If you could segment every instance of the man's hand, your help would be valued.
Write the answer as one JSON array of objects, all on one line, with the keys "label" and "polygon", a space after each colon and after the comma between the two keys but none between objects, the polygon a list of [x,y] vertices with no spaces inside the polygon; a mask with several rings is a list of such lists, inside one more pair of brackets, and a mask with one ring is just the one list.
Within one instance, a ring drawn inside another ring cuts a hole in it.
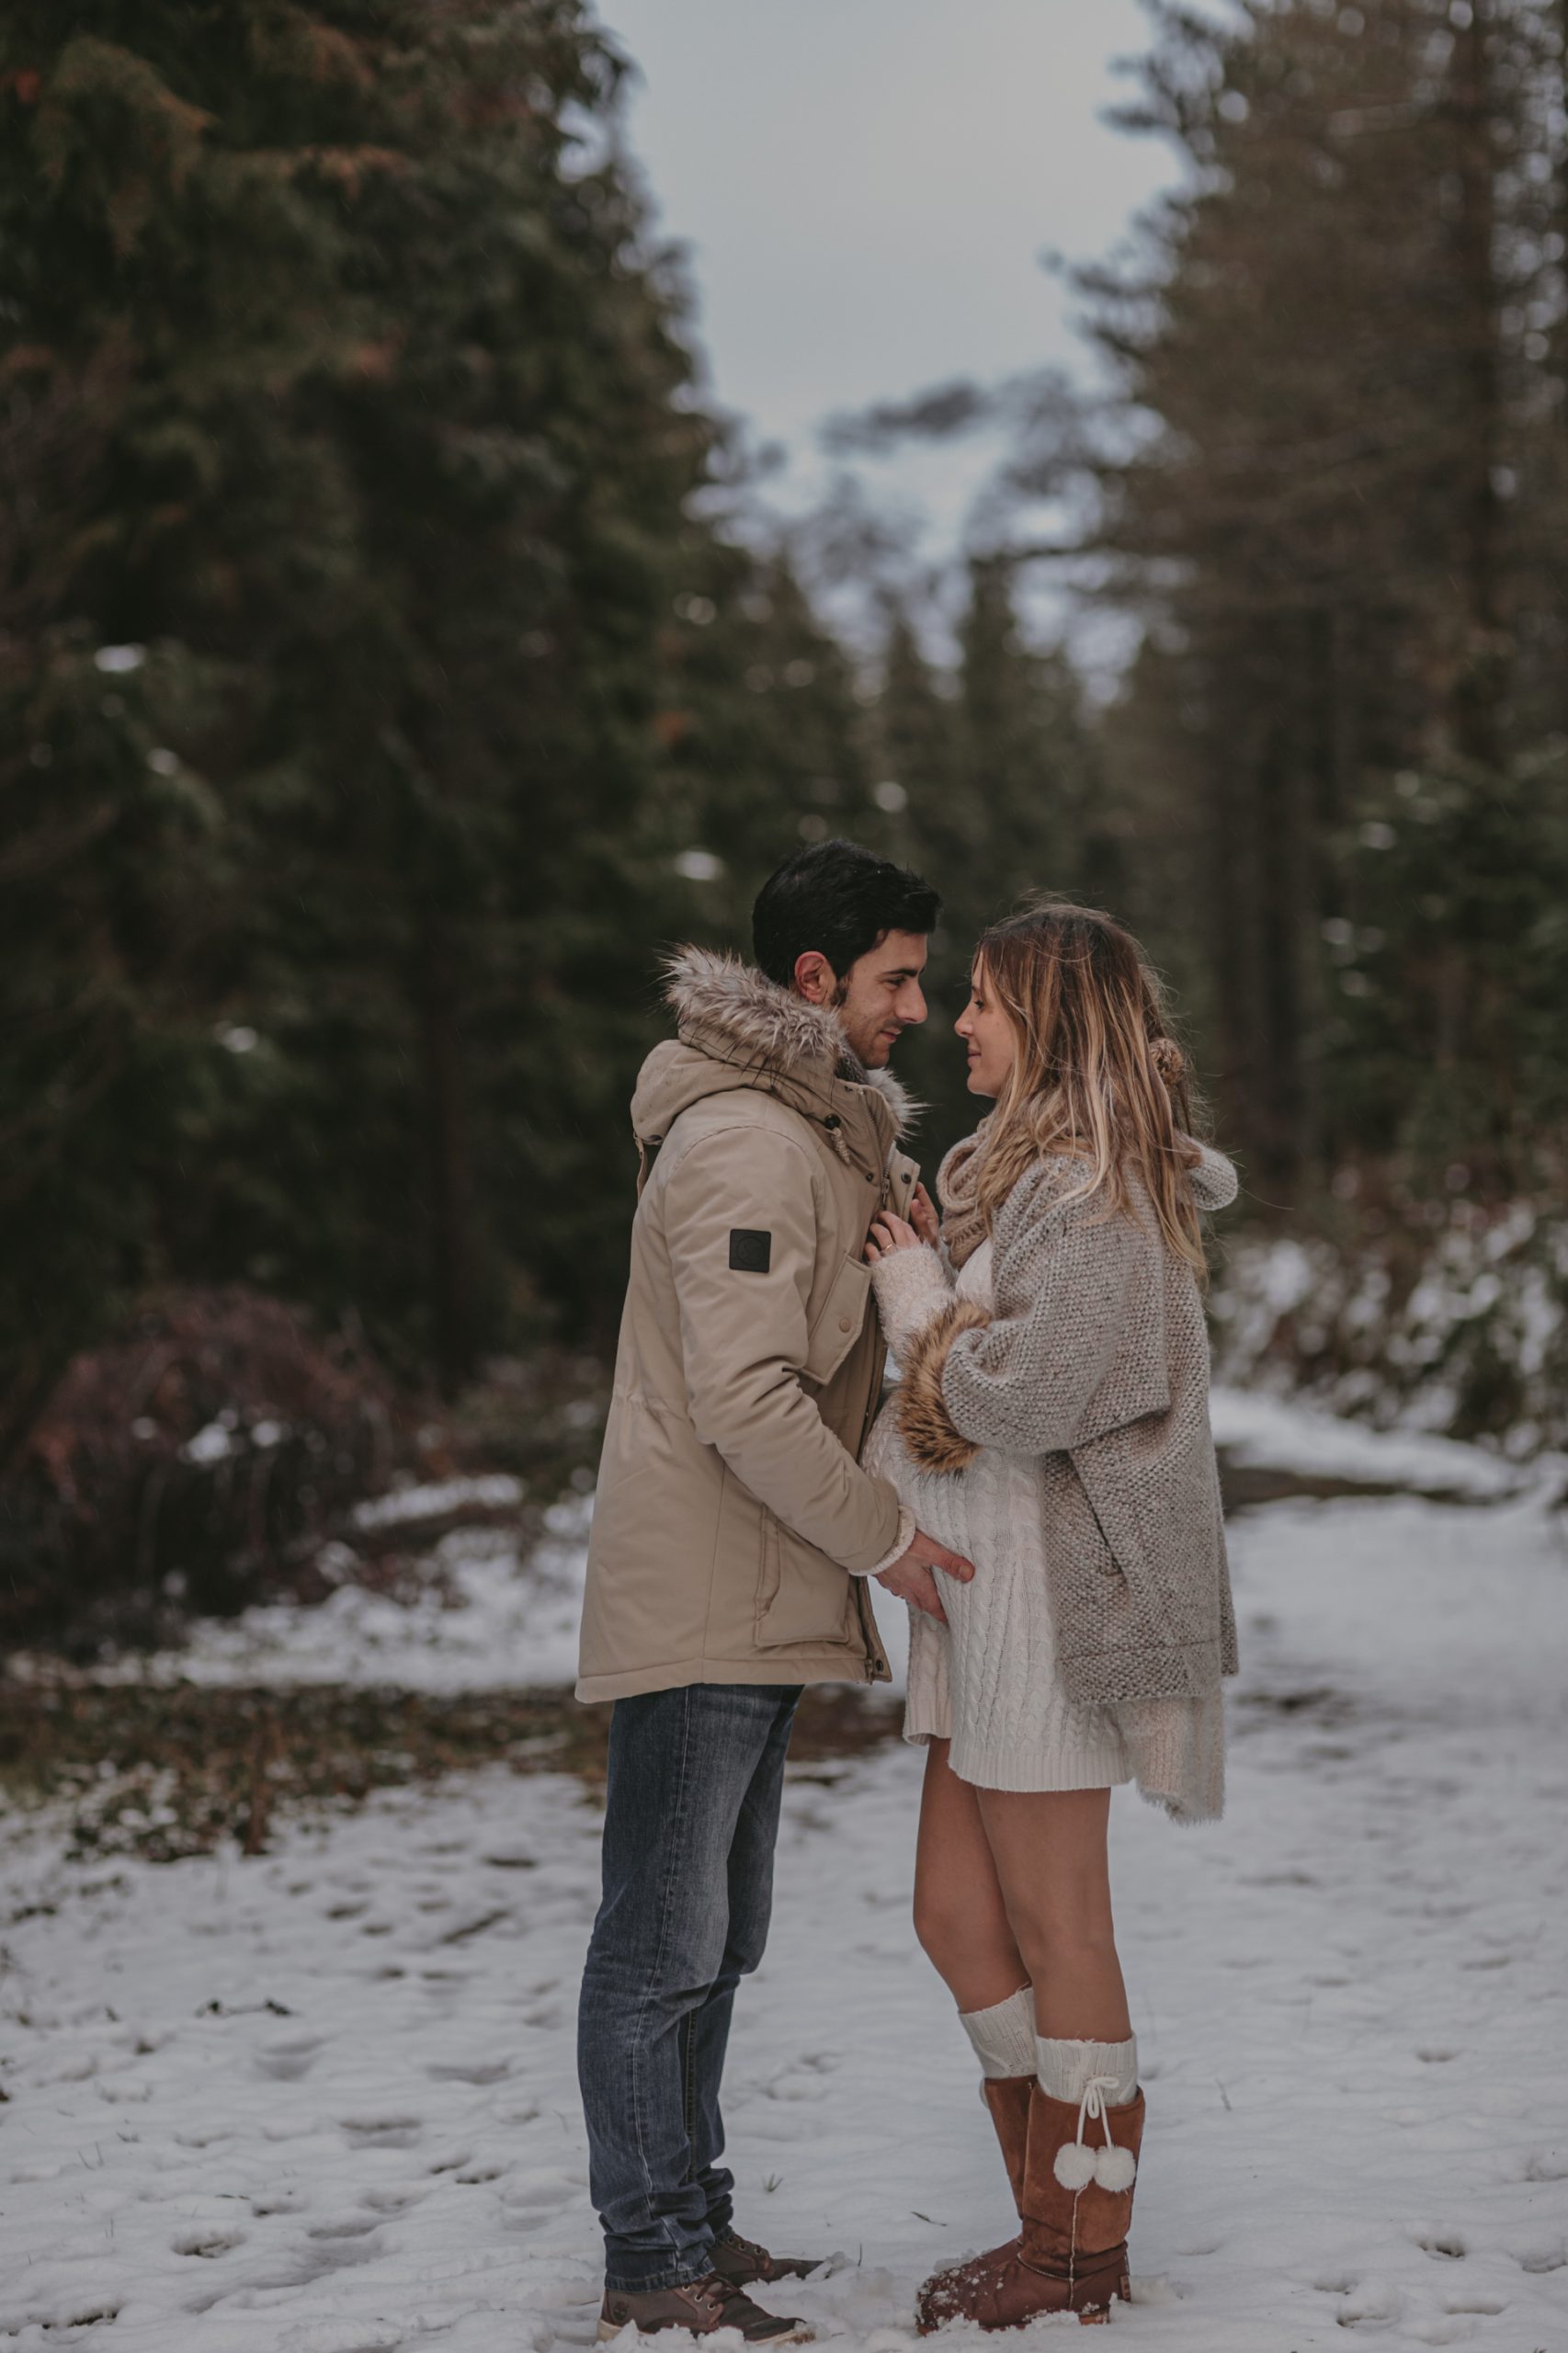
[{"label": "man's hand", "polygon": [[917,1529],[907,1550],[875,1580],[892,1594],[945,1624],[946,1616],[934,1572],[937,1570],[961,1583],[971,1582],[976,1573],[972,1563],[945,1548]]}]

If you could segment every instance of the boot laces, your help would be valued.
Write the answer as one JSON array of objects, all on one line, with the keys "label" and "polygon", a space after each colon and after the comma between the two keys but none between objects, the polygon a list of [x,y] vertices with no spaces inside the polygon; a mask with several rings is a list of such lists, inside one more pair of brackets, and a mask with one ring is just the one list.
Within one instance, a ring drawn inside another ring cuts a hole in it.
[{"label": "boot laces", "polygon": [[1078,2145],[1084,2145],[1086,2122],[1097,2121],[1101,2124],[1106,2146],[1114,2146],[1107,2112],[1108,2094],[1119,2088],[1119,2077],[1101,2075],[1090,2077],[1080,2102],[1075,2140]]}]

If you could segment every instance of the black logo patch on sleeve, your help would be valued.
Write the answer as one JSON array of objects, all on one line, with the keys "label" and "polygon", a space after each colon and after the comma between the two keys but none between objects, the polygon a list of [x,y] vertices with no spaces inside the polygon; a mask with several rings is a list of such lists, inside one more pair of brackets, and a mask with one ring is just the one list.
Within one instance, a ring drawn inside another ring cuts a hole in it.
[{"label": "black logo patch on sleeve", "polygon": [[765,1274],[770,1270],[771,1254],[771,1233],[767,1230],[732,1229],[729,1237],[729,1265],[732,1269]]}]

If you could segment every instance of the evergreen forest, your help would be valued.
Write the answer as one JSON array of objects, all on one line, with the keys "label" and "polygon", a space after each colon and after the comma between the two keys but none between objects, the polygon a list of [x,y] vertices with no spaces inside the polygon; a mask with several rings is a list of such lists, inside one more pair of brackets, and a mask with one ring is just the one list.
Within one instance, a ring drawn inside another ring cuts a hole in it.
[{"label": "evergreen forest", "polygon": [[[65,1580],[143,1584],[210,1546],[216,1603],[440,1429],[490,1438],[595,1385],[615,1336],[635,1167],[626,1108],[640,1058],[664,1031],[657,960],[677,939],[744,948],[756,888],[798,843],[845,834],[924,870],[945,895],[928,1027],[908,1053],[928,1165],[971,1117],[948,1040],[978,928],[1028,891],[1067,892],[1124,915],[1170,979],[1221,1140],[1243,1163],[1247,1231],[1215,1288],[1220,1334],[1376,1408],[1366,1333],[1415,1381],[1442,1370],[1442,1427],[1562,1438],[1540,1388],[1563,1363],[1568,977],[1568,0],[1239,0],[1222,17],[1157,0],[1120,116],[1127,134],[1173,142],[1184,170],[1120,256],[1068,264],[1085,345],[1081,372],[914,389],[835,428],[847,451],[1003,426],[1007,455],[941,590],[869,552],[856,631],[834,627],[812,535],[769,529],[741,437],[704,404],[680,260],[660,248],[617,134],[625,60],[582,0],[11,0],[0,21],[0,1628],[32,1628]],[[1119,616],[1128,659],[1091,689],[1042,608]],[[222,1425],[245,1476],[198,1495],[192,1432]],[[1269,1308],[1283,1239],[1311,1279]],[[301,1453],[269,1438],[287,1391]]]}]

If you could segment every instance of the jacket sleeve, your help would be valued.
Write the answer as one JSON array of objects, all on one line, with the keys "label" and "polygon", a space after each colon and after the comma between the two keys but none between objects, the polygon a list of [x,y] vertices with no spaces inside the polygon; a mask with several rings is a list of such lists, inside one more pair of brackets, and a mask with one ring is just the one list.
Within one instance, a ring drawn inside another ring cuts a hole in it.
[{"label": "jacket sleeve", "polygon": [[1166,1404],[1162,1292],[1153,1264],[1153,1238],[1125,1216],[1106,1216],[1103,1201],[1062,1199],[1073,1188],[1073,1170],[1050,1162],[1019,1181],[998,1221],[994,1256],[992,1313],[960,1297],[920,1330],[911,1347],[900,1394],[900,1424],[909,1449],[924,1468],[949,1472],[965,1469],[983,1445],[1028,1456],[1072,1449]]},{"label": "jacket sleeve", "polygon": [[783,1523],[851,1573],[865,1574],[882,1562],[899,1531],[899,1506],[892,1482],[869,1475],[829,1428],[801,1385],[809,1347],[808,1305],[818,1247],[812,1167],[807,1151],[776,1133],[739,1125],[706,1135],[686,1151],[669,1174],[664,1195],[664,1227],[679,1315],[687,1405],[699,1438],[716,1449],[744,1486]]}]

